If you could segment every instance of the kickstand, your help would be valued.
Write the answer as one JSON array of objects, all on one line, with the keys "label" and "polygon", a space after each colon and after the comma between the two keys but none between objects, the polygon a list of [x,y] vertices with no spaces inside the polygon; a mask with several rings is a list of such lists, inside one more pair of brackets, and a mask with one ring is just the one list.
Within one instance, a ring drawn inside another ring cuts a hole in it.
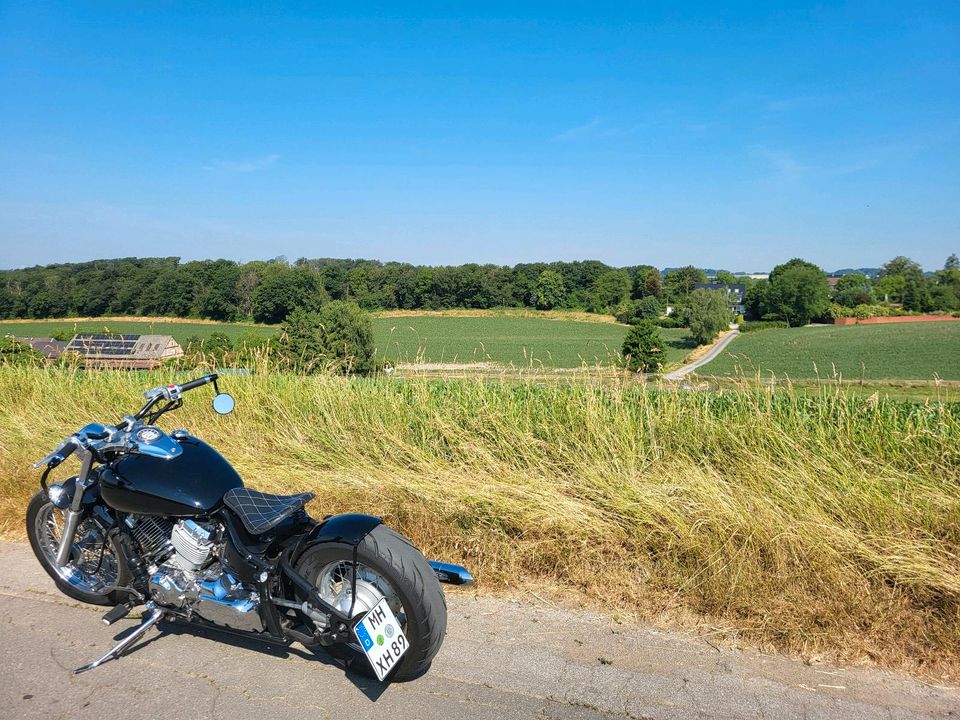
[{"label": "kickstand", "polygon": [[118,658],[164,616],[163,611],[155,606],[152,602],[147,602],[146,607],[147,612],[143,617],[142,623],[133,632],[118,643],[114,648],[98,659],[74,670],[74,674],[82,673],[96,668],[109,660]]}]

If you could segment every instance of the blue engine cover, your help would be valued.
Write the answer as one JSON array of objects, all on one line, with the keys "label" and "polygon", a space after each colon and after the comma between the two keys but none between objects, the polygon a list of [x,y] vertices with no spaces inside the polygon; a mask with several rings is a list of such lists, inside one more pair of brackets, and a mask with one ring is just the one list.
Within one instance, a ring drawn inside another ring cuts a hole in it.
[{"label": "blue engine cover", "polygon": [[121,512],[188,517],[208,514],[220,505],[223,495],[231,488],[243,486],[242,479],[230,464],[213,448],[195,437],[187,436],[177,440],[184,451],[179,456],[168,460],[141,455],[128,455],[100,472],[100,493],[107,505]]}]

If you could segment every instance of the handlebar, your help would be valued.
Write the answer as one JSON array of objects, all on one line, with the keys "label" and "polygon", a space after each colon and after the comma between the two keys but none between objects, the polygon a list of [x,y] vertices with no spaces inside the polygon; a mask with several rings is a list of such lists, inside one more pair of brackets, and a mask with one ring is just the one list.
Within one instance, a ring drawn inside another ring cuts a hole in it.
[{"label": "handlebar", "polygon": [[215,381],[217,380],[218,376],[217,374],[212,374],[190,381],[181,385],[180,386],[181,391],[187,391]]},{"label": "handlebar", "polygon": [[153,406],[162,399],[173,403],[181,400],[182,393],[212,382],[216,389],[217,374],[211,374],[180,385],[172,384],[152,388],[144,393],[147,402],[133,418],[140,419],[146,416]]},{"label": "handlebar", "polygon": [[[51,469],[61,464],[77,450],[82,448],[88,454],[92,452],[99,457],[101,453],[117,450],[130,450],[138,447],[130,438],[130,433],[145,417],[152,424],[161,414],[182,406],[182,393],[210,383],[216,388],[217,374],[213,373],[187,382],[180,385],[174,384],[152,388],[144,393],[147,402],[135,415],[125,417],[115,426],[105,426],[93,423],[67,438],[57,449],[33,465],[36,469],[45,464]],[[163,400],[167,401],[165,405],[155,410],[155,406]]]},{"label": "handlebar", "polygon": [[72,436],[65,441],[55,450],[47,456],[34,463],[33,467],[38,468],[42,466],[51,464],[55,467],[61,464],[77,449],[78,444],[76,439]]}]

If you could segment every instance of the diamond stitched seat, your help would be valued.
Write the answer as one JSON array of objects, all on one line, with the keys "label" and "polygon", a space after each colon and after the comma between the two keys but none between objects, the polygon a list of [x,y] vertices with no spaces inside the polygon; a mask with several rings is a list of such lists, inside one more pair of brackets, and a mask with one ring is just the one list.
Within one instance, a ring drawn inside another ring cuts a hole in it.
[{"label": "diamond stitched seat", "polygon": [[228,490],[223,497],[224,504],[237,514],[248,532],[254,535],[260,535],[275,527],[285,519],[304,507],[315,495],[307,493],[286,496],[269,494],[243,487]]}]

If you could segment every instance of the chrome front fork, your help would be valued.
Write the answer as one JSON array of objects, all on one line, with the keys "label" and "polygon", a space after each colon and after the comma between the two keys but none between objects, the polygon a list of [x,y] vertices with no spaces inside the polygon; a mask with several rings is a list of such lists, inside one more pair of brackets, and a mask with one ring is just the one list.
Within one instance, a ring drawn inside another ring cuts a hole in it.
[{"label": "chrome front fork", "polygon": [[72,499],[71,507],[64,510],[64,523],[62,535],[57,549],[56,564],[61,567],[66,566],[70,559],[74,540],[81,515],[82,502],[84,493],[90,482],[89,477],[93,459],[92,453],[82,447],[77,450],[77,454],[81,456],[81,470],[75,484],[74,495]]}]

